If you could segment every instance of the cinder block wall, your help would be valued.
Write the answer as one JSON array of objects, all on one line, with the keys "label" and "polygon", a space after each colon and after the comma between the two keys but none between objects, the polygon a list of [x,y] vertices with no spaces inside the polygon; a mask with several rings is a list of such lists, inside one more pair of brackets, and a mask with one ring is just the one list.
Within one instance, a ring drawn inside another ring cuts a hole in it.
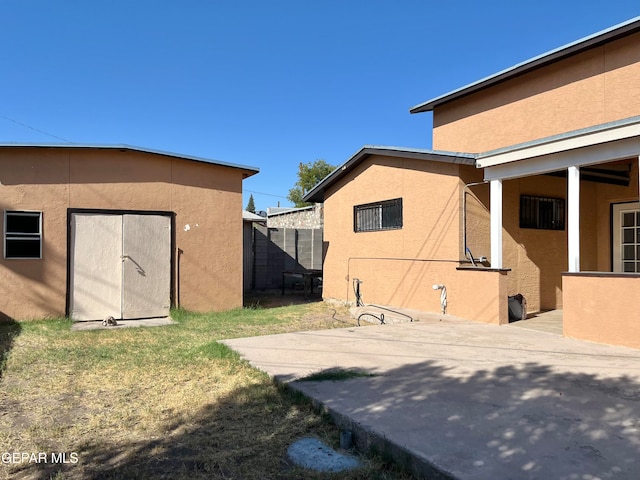
[{"label": "cinder block wall", "polygon": [[259,290],[282,288],[282,271],[322,270],[323,234],[322,229],[269,228],[262,226],[256,226],[254,232],[254,275],[253,288]]}]

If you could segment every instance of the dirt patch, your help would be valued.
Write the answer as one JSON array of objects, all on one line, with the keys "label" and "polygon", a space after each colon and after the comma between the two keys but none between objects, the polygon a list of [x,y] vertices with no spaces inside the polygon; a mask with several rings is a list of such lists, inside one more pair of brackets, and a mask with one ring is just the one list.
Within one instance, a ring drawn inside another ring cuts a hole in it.
[{"label": "dirt patch", "polygon": [[250,308],[276,308],[285,306],[309,304],[312,303],[323,303],[321,293],[316,292],[306,296],[303,291],[287,290],[285,294],[282,294],[281,290],[271,290],[259,292],[249,292],[244,295],[244,306]]},{"label": "dirt patch", "polygon": [[[0,404],[6,407],[0,415],[0,443],[7,452],[46,453],[49,463],[24,462],[0,467],[0,478],[75,480],[87,478],[167,478],[188,480],[225,478],[297,480],[334,478],[330,474],[304,471],[286,462],[286,449],[294,440],[307,436],[317,437],[335,448],[338,443],[338,431],[305,402],[274,384],[268,377],[237,358],[223,355],[213,347],[221,340],[228,338],[351,326],[355,325],[347,309],[294,293],[253,295],[251,308],[203,314],[174,310],[176,324],[160,328],[129,328],[71,332],[71,323],[63,320],[24,323],[7,351],[5,371],[0,381]],[[367,478],[384,480],[410,478],[385,469],[380,463],[364,462],[363,468],[340,478],[348,480]],[[51,463],[52,456],[65,453],[67,462]]]}]

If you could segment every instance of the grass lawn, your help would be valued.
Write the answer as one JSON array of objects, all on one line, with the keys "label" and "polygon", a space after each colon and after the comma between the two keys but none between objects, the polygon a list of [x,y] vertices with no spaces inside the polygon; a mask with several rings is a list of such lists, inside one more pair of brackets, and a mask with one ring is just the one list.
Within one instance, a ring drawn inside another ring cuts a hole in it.
[{"label": "grass lawn", "polygon": [[[267,376],[251,367],[217,340],[230,338],[355,325],[345,310],[319,302],[273,307],[263,301],[255,307],[220,313],[196,314],[178,310],[171,313],[176,325],[154,328],[114,328],[71,333],[71,322],[67,319],[0,323],[0,455],[0,478],[67,479],[101,478],[242,479],[409,479],[413,477],[378,458],[367,458],[363,469],[347,474],[317,474],[294,467],[286,459],[287,445],[304,436],[315,436],[336,447],[339,443],[339,430],[302,400],[275,385]],[[39,455],[17,463],[5,455],[13,452]],[[52,454],[58,455],[58,463],[52,464]]]}]

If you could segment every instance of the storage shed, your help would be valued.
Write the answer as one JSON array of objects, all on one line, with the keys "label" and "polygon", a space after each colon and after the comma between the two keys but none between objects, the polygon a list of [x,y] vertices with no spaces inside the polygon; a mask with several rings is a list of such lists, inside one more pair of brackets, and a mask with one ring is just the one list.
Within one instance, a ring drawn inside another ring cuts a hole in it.
[{"label": "storage shed", "polygon": [[18,320],[68,315],[76,320],[99,320],[107,316],[122,319],[167,316],[172,305],[198,311],[223,310],[242,306],[242,180],[258,172],[257,168],[202,158],[123,145],[35,144],[0,144],[0,207],[2,211],[3,253],[0,263],[0,317]]}]

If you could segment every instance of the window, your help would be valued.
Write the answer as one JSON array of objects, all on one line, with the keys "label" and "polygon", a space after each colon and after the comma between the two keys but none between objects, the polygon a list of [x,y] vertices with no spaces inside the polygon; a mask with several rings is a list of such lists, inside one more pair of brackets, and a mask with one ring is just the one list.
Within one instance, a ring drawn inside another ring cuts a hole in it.
[{"label": "window", "polygon": [[5,211],[4,222],[4,256],[8,259],[27,259],[32,258],[37,259],[41,258],[42,250],[42,212]]},{"label": "window", "polygon": [[553,230],[564,230],[565,226],[565,200],[561,198],[550,198],[522,195],[520,199],[520,228],[546,229]]},{"label": "window", "polygon": [[613,241],[612,245],[613,263],[613,271],[617,272],[634,273],[640,273],[640,202],[631,202],[612,205],[612,215]]},{"label": "window", "polygon": [[395,199],[362,205],[354,206],[354,232],[376,231],[402,228],[402,198]]}]

